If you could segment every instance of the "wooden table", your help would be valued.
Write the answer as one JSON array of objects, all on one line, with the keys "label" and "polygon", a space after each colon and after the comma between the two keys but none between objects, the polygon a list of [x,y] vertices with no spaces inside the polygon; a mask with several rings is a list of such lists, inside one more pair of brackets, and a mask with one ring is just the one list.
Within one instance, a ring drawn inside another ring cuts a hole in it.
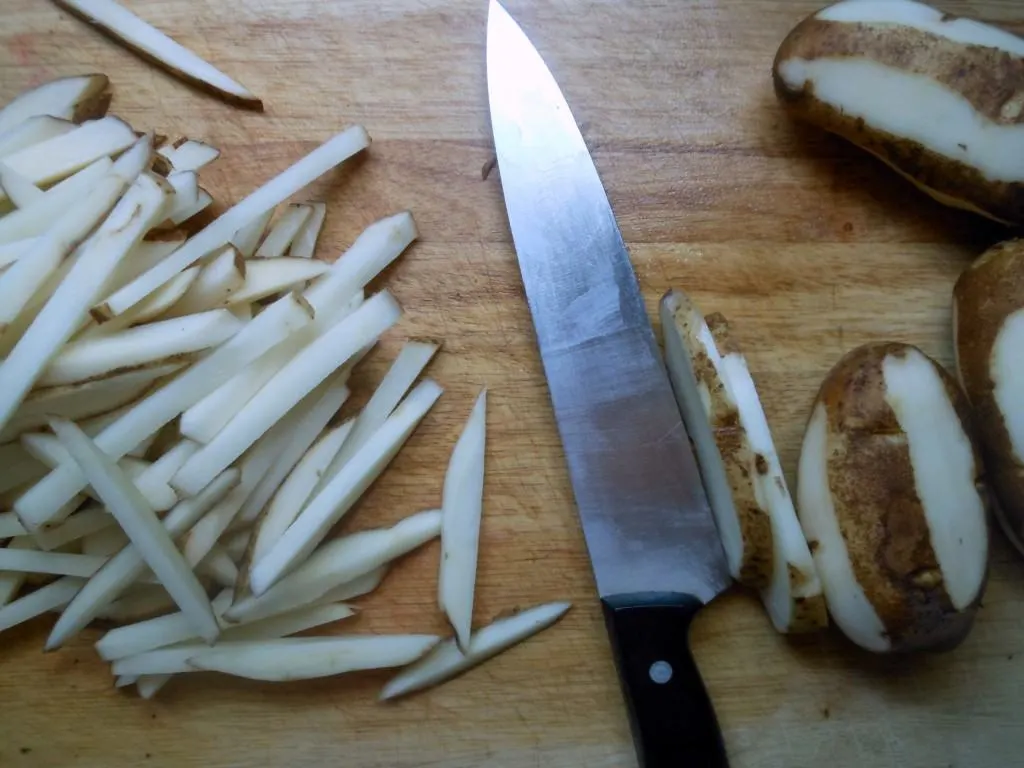
[{"label": "wooden table", "polygon": [[[56,654],[39,652],[52,619],[41,619],[0,638],[0,766],[342,766],[386,768],[421,766],[631,766],[633,752],[516,267],[496,173],[480,178],[492,151],[484,87],[484,0],[241,0],[235,3],[135,0],[128,5],[264,97],[268,112],[256,115],[229,108],[168,78],[41,0],[5,0],[0,38],[0,99],[53,76],[99,70],[110,74],[115,90],[114,111],[140,128],[209,139],[225,153],[201,178],[221,201],[233,202],[346,124],[363,123],[376,141],[368,155],[313,188],[331,204],[323,251],[333,257],[370,221],[405,207],[414,210],[423,238],[385,278],[407,312],[401,327],[365,365],[364,394],[407,336],[438,336],[446,346],[430,371],[448,391],[345,528],[374,527],[438,503],[447,454],[478,388],[490,387],[488,469],[477,613],[479,622],[517,605],[568,597],[576,607],[556,628],[447,686],[385,707],[374,700],[386,673],[282,685],[256,684],[205,674],[175,681],[152,703],[116,689],[90,646],[97,633]],[[773,101],[769,69],[778,42],[818,2],[564,0],[556,3],[509,2],[557,76],[592,148],[651,307],[670,286],[686,287],[707,311],[724,311],[746,349],[788,471],[794,471],[803,425],[819,380],[844,351],[869,340],[896,339],[915,343],[947,364],[951,361],[950,290],[959,271],[1002,231],[975,218],[940,208],[870,159],[836,140],[790,124]],[[736,592],[713,604],[695,628],[694,646],[720,717],[733,765],[739,768],[1006,768],[1024,761],[1024,568],[998,536],[990,584],[974,634],[952,655],[886,660],[857,651],[835,633],[790,642],[774,633],[755,598]],[[436,542],[400,565],[350,628],[362,632],[444,630],[435,601]],[[1015,0],[943,3],[944,11],[974,14],[1024,32],[1024,8]]]}]

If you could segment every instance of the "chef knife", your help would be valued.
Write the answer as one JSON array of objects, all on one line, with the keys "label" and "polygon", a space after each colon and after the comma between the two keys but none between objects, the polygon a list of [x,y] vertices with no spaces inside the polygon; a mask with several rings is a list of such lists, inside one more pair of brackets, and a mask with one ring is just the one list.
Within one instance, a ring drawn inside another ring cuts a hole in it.
[{"label": "chef knife", "polygon": [[487,36],[487,81],[497,162],[511,229],[570,478],[627,705],[638,758],[644,768],[728,765],[716,717],[689,649],[689,627],[698,610],[730,584],[725,558],[680,414],[625,246],[601,181],[572,114],[551,73],[525,34],[497,0],[490,1]]}]

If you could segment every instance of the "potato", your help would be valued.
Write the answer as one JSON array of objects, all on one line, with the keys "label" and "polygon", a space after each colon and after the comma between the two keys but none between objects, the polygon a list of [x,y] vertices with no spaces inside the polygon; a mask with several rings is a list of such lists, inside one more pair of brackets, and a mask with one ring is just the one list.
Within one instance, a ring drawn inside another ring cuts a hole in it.
[{"label": "potato", "polygon": [[952,377],[914,346],[898,343],[875,343],[856,348],[839,361],[822,384],[806,430],[798,471],[798,514],[820,576],[832,619],[853,642],[873,652],[952,649],[967,636],[986,583],[989,538],[986,493],[980,479],[982,466],[972,431],[968,401]]},{"label": "potato", "polygon": [[1004,223],[1024,224],[1024,39],[995,27],[948,14],[909,0],[843,0],[807,18],[789,33],[777,52],[773,68],[775,92],[792,115],[837,134],[878,157],[941,203],[975,212]]},{"label": "potato", "polygon": [[998,501],[994,510],[1009,538],[1024,554],[1024,353],[1024,253],[1024,240],[1013,240],[995,245],[963,272],[954,288],[954,331],[958,374],[973,408],[984,458],[987,476]]}]

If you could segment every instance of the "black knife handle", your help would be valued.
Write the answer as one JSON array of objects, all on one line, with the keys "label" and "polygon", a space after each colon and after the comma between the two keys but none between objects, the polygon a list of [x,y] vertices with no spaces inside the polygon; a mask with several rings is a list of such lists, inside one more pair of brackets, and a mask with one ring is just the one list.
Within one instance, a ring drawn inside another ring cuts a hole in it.
[{"label": "black knife handle", "polygon": [[703,604],[695,597],[679,593],[651,592],[612,596],[602,600],[605,617],[629,713],[633,736],[641,768],[727,768],[728,764],[722,737],[715,713],[689,648],[689,631],[692,620]]}]

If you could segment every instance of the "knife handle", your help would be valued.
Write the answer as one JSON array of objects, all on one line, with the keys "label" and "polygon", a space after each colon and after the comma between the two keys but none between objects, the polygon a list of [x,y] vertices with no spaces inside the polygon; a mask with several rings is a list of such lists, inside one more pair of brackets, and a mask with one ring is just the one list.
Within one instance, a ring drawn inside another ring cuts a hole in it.
[{"label": "knife handle", "polygon": [[703,604],[695,597],[680,593],[649,592],[613,596],[601,600],[628,711],[640,768],[727,768],[728,764],[722,737],[715,713],[689,648],[689,631],[692,620]]}]

